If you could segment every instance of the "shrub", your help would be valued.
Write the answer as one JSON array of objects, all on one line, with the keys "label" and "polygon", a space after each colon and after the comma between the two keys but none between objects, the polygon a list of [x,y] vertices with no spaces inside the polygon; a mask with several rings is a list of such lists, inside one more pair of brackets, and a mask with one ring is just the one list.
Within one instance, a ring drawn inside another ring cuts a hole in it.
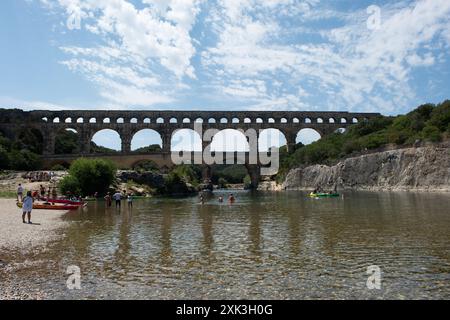
[{"label": "shrub", "polygon": [[198,178],[199,178],[201,174],[200,170],[197,166],[187,165],[179,165],[174,168],[171,173],[176,175],[185,182],[190,184],[197,185],[198,183]]},{"label": "shrub", "polygon": [[431,125],[427,125],[422,131],[422,138],[433,142],[439,142],[441,139],[441,134],[439,128],[436,127]]},{"label": "shrub", "polygon": [[360,151],[361,150],[361,146],[358,140],[348,140],[350,141],[346,141],[343,145],[343,152],[346,154],[350,154],[356,151]]},{"label": "shrub", "polygon": [[150,160],[146,160],[140,162],[133,167],[134,170],[138,172],[147,172],[156,171],[158,170],[158,166],[157,165],[154,161]]},{"label": "shrub", "polygon": [[228,183],[227,180],[221,177],[221,178],[218,179],[218,187],[223,189],[227,188]]},{"label": "shrub", "polygon": [[78,195],[82,194],[82,190],[81,192],[79,181],[73,176],[69,175],[61,179],[59,183],[59,188],[62,194],[66,195],[69,194],[74,195]]}]

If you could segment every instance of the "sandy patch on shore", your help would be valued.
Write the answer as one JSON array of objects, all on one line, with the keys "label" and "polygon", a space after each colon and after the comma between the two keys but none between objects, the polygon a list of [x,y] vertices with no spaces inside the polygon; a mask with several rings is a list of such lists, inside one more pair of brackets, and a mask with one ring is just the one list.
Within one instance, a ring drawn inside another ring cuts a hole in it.
[{"label": "sandy patch on shore", "polygon": [[60,235],[57,230],[67,225],[61,218],[67,211],[33,210],[31,220],[34,223],[31,225],[22,223],[22,210],[16,206],[16,199],[0,199],[0,259],[3,252],[13,250],[27,251],[46,244],[50,241],[56,240]]}]

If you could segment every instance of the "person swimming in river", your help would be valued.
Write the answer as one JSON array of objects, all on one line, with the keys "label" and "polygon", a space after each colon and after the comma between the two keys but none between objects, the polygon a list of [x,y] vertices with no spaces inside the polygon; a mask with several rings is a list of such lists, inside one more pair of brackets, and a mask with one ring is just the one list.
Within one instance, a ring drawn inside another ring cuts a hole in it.
[{"label": "person swimming in river", "polygon": [[223,203],[224,200],[222,196],[221,197],[220,195],[218,199],[219,203]]},{"label": "person swimming in river", "polygon": [[230,204],[235,202],[235,198],[233,194],[230,194],[228,200]]}]

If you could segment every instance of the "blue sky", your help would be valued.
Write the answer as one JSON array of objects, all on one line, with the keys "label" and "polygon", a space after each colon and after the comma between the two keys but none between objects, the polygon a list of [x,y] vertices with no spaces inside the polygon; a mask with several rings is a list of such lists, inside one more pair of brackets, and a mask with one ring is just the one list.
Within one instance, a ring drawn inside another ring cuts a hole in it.
[{"label": "blue sky", "polygon": [[244,0],[1,0],[0,5],[0,108],[20,107],[26,109],[114,109],[287,110],[327,110],[374,111],[389,114],[404,113],[425,102],[437,103],[449,98],[450,4],[449,0],[393,1]]}]

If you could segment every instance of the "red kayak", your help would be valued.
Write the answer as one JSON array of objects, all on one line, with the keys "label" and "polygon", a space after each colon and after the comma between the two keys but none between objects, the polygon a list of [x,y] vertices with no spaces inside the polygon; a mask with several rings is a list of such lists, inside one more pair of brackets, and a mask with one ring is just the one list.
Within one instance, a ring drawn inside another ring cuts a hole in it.
[{"label": "red kayak", "polygon": [[[52,210],[76,210],[81,207],[78,205],[63,204],[41,203],[33,203],[33,209]],[[23,208],[23,204],[18,202],[16,203],[19,208]]]},{"label": "red kayak", "polygon": [[46,201],[50,203],[69,204],[67,205],[82,206],[86,204],[83,202],[78,201],[74,201],[62,199],[47,199]]}]

